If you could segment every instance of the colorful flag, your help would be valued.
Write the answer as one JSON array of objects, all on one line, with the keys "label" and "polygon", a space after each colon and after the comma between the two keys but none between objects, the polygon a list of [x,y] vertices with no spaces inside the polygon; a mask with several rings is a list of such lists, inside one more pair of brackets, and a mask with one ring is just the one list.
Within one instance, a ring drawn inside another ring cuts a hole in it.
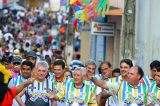
[{"label": "colorful flag", "polygon": [[68,4],[72,4],[71,5],[75,3],[77,0],[70,0],[70,3]]}]

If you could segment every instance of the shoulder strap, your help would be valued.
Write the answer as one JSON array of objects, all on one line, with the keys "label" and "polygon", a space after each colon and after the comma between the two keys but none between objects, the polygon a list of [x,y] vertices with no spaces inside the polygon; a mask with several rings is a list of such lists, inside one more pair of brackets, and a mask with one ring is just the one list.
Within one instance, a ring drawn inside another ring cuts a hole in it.
[{"label": "shoulder strap", "polygon": [[[49,82],[47,78],[46,80],[46,88],[48,89],[49,87]],[[47,89],[47,93],[49,93],[49,91]]]},{"label": "shoulder strap", "polygon": [[28,88],[27,86],[25,91],[26,101],[29,99]]}]

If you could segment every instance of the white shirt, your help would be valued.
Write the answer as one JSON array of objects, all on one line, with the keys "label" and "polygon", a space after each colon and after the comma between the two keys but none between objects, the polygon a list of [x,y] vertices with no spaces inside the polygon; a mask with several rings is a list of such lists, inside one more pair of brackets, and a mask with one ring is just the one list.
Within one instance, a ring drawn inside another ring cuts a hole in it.
[{"label": "white shirt", "polygon": [[13,37],[13,35],[12,34],[8,32],[9,33],[4,34],[4,37],[5,41],[9,40],[9,35],[12,39]]},{"label": "white shirt", "polygon": [[49,49],[48,51],[44,50],[43,49],[42,55],[44,59],[46,55],[50,55],[49,56],[51,59],[53,54],[52,51]]},{"label": "white shirt", "polygon": [[0,28],[0,40],[2,40],[3,36],[2,30]]},{"label": "white shirt", "polygon": [[36,35],[36,44],[42,44],[43,42],[43,36]]}]

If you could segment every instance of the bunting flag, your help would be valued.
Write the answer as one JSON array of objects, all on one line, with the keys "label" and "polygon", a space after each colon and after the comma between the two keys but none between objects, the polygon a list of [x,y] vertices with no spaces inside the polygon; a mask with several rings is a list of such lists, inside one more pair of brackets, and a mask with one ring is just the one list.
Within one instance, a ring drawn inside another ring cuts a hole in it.
[{"label": "bunting flag", "polygon": [[77,0],[70,0],[70,4],[69,2],[70,5],[74,4]]},{"label": "bunting flag", "polygon": [[83,22],[87,20],[88,19],[88,15],[86,10],[84,10],[82,15],[80,17],[80,21]]},{"label": "bunting flag", "polygon": [[74,15],[76,19],[80,19],[80,18],[84,13],[85,10],[80,10],[76,12],[75,11]]},{"label": "bunting flag", "polygon": [[90,4],[91,2],[91,0],[82,0],[82,4]]},{"label": "bunting flag", "polygon": [[110,6],[109,0],[70,0],[70,2],[69,3],[73,11],[73,17],[72,22],[74,26],[76,25],[80,26],[78,25],[84,25],[82,24],[78,24],[78,22],[80,23],[84,22],[88,20],[94,19],[99,17],[100,14],[103,17],[105,17],[109,10]]}]

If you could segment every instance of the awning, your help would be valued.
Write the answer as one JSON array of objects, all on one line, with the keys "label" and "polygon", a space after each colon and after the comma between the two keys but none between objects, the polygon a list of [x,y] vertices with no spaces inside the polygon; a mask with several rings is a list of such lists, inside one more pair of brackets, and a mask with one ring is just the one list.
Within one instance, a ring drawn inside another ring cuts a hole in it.
[{"label": "awning", "polygon": [[120,9],[111,9],[113,10],[109,10],[109,12],[105,15],[117,16],[121,16],[124,12],[124,10]]}]

